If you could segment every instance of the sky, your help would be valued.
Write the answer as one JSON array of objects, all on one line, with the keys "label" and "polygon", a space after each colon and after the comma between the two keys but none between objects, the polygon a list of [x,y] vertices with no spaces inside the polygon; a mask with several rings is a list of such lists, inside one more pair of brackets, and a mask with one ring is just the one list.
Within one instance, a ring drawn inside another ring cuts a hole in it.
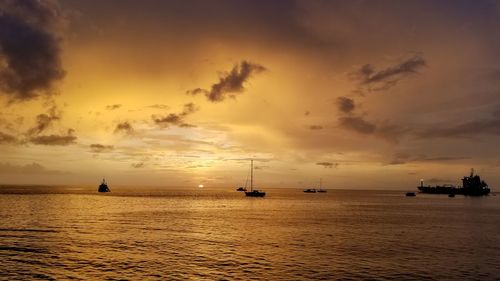
[{"label": "sky", "polygon": [[249,172],[249,159],[255,159],[255,184],[261,188],[315,186],[321,178],[325,188],[352,189],[413,189],[422,179],[429,184],[457,184],[473,167],[493,189],[500,183],[500,36],[500,1],[473,0],[467,1],[379,1],[305,1],[265,0],[172,1],[0,0],[0,184],[97,185],[104,176],[112,186],[211,187],[235,187],[245,183]]}]

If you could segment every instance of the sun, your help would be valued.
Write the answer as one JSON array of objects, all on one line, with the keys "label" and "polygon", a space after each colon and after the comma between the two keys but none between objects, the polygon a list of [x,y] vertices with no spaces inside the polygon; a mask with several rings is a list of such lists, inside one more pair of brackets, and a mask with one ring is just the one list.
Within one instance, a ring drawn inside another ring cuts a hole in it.
[{"label": "sun", "polygon": [[199,184],[198,186],[199,188],[203,188],[205,186],[203,184]]}]

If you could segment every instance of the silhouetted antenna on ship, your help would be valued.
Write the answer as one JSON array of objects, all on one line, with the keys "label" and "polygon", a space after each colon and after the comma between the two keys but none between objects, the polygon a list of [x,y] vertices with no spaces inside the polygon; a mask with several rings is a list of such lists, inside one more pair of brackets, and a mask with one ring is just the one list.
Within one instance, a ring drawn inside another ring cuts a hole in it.
[{"label": "silhouetted antenna on ship", "polygon": [[471,172],[470,177],[473,177],[474,173],[474,168],[471,168]]}]

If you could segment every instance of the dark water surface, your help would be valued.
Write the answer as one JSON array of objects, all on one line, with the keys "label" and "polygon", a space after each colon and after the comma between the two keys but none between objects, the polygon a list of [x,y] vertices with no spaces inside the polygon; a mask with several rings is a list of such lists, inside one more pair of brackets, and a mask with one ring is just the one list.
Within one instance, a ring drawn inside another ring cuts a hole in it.
[{"label": "dark water surface", "polygon": [[500,196],[474,198],[419,194],[413,198],[404,197],[404,192],[382,191],[353,191],[331,190],[327,193],[306,194],[297,189],[267,189],[267,198],[245,198],[243,193],[224,189],[162,190],[143,189],[139,192],[111,187],[113,192],[109,194],[98,194],[88,188],[22,187],[0,187],[0,279],[15,280],[47,279],[124,280],[176,280],[319,280],[356,279],[437,280],[500,280]]}]

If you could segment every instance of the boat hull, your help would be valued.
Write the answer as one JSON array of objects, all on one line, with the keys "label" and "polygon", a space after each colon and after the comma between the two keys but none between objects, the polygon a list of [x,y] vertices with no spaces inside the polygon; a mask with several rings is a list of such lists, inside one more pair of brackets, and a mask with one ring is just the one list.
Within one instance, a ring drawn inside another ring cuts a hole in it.
[{"label": "boat hull", "polygon": [[255,191],[251,191],[249,192],[245,192],[245,195],[248,197],[263,197],[267,194],[265,192]]},{"label": "boat hull", "polygon": [[490,191],[490,188],[474,189],[460,188],[449,186],[418,186],[418,190],[422,193],[433,194],[453,194],[469,196],[484,196],[489,195]]},{"label": "boat hull", "polygon": [[109,192],[110,192],[110,190],[107,185],[100,185],[98,189],[98,192],[102,193]]}]

